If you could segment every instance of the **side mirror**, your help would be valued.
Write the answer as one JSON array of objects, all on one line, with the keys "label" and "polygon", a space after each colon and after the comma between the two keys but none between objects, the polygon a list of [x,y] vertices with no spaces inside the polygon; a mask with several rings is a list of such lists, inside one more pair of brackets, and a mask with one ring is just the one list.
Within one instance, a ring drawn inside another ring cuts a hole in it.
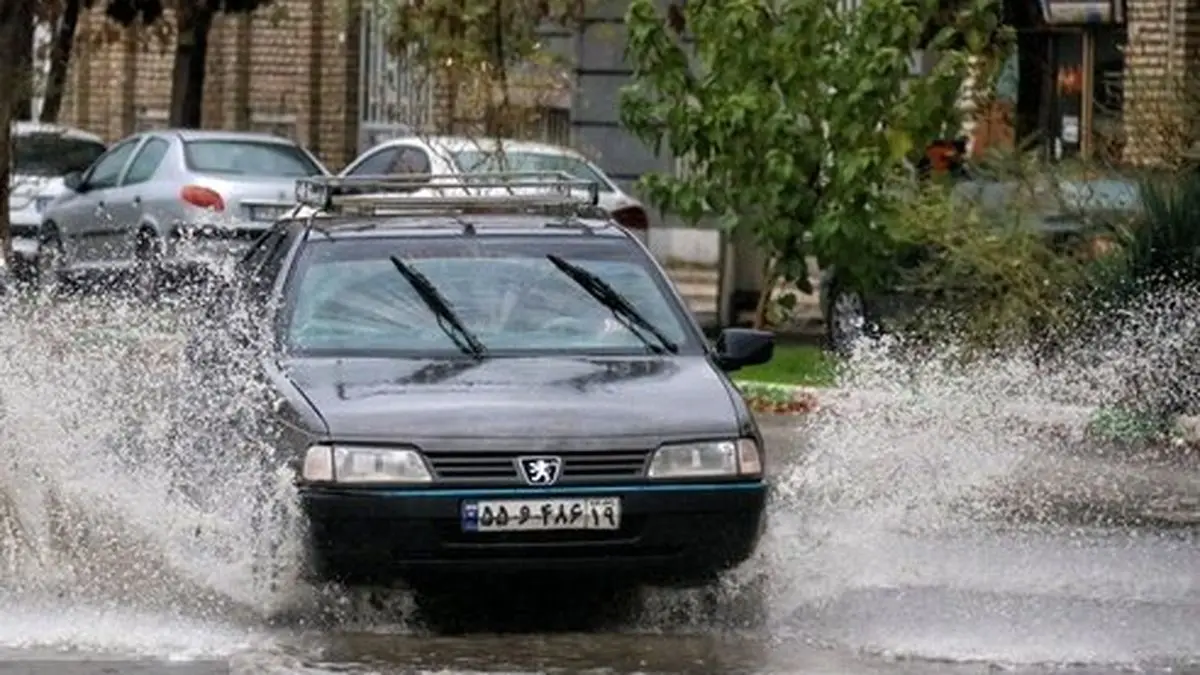
[{"label": "side mirror", "polygon": [[64,186],[73,192],[83,192],[84,182],[83,184],[82,172],[76,171],[72,171],[64,176],[63,179]]},{"label": "side mirror", "polygon": [[729,328],[722,331],[716,343],[718,365],[725,371],[735,371],[743,367],[767,363],[773,356],[775,341],[774,332],[737,328]]}]

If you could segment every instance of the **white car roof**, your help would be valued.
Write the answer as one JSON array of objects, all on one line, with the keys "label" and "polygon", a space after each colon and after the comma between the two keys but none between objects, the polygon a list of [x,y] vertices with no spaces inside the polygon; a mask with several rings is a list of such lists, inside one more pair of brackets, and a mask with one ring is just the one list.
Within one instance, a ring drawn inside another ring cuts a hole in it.
[{"label": "white car roof", "polygon": [[104,140],[98,135],[73,127],[54,124],[49,124],[38,122],[20,121],[13,124],[12,131],[15,136],[38,134],[54,134],[77,140],[94,142],[100,144],[105,144]]},{"label": "white car roof", "polygon": [[582,159],[586,159],[582,154],[568,147],[546,143],[510,139],[478,138],[459,136],[407,136],[388,140],[374,147],[378,148],[403,143],[423,146],[432,153],[455,152],[470,150],[478,150],[484,152],[495,152],[502,149],[509,152],[521,152],[564,156]]}]

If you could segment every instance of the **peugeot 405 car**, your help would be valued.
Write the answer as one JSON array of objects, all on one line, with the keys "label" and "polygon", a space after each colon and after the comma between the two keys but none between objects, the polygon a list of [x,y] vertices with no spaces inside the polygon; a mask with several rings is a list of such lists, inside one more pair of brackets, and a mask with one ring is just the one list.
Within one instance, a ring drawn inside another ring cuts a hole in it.
[{"label": "peugeot 405 car", "polygon": [[248,302],[270,335],[264,370],[281,403],[272,406],[280,452],[291,461],[307,525],[308,569],[321,579],[350,584],[406,583],[413,586],[463,575],[545,572],[592,573],[636,584],[703,585],[752,555],[763,531],[767,488],[763,440],[754,418],[726,373],[771,359],[775,340],[769,332],[729,328],[711,345],[646,247],[598,207],[596,185],[557,173],[521,178],[519,195],[416,196],[432,183],[478,186],[505,180],[503,175],[316,178],[297,181],[297,211],[277,223],[241,260],[225,306]]}]

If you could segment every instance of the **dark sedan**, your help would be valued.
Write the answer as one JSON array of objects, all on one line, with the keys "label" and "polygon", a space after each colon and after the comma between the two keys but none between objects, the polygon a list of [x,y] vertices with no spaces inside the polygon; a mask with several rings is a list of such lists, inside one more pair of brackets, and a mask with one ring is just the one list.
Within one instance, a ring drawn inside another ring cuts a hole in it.
[{"label": "dark sedan", "polygon": [[[532,194],[526,178],[521,195],[418,198],[395,186],[413,178],[303,180],[302,200],[318,207],[313,214],[280,221],[243,260],[222,307],[248,304],[270,333],[266,375],[283,402],[273,412],[279,447],[292,461],[308,527],[308,556],[315,575],[347,583],[422,582],[505,573],[590,573],[632,584],[702,585],[750,557],[759,542],[767,499],[762,438],[755,420],[725,372],[770,359],[774,342],[770,333],[730,329],[711,347],[670,282],[643,245],[578,194],[578,181],[555,177],[555,191]],[[354,203],[355,215],[341,213],[339,193]]]}]

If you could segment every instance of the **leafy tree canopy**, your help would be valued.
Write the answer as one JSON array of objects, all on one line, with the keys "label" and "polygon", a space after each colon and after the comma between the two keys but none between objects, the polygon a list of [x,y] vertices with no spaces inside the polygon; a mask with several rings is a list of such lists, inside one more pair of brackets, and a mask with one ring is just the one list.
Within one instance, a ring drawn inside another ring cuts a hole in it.
[{"label": "leafy tree canopy", "polygon": [[[880,218],[895,194],[890,184],[914,153],[935,138],[957,135],[960,123],[958,101],[971,56],[985,55],[998,22],[993,0],[964,0],[949,22],[939,0],[865,0],[854,10],[841,0],[690,0],[672,21],[664,21],[653,0],[632,0],[626,19],[629,32],[628,53],[635,79],[622,93],[621,115],[624,125],[655,150],[690,159],[692,170],[680,176],[653,174],[642,179],[649,200],[692,221],[715,216],[725,228],[745,228],[774,262],[767,283],[780,276],[810,291],[804,257],[813,253],[823,266],[834,265],[864,286],[878,275],[876,261],[889,255],[891,244]],[[939,51],[941,57],[928,75],[912,77],[912,52],[922,47]],[[674,26],[684,25],[694,44],[688,48]],[[930,40],[929,25],[941,25]]]},{"label": "leafy tree canopy", "polygon": [[535,55],[542,48],[538,28],[544,23],[568,24],[582,15],[584,0],[398,0],[394,8],[395,16],[393,39],[401,51],[410,50],[420,63],[446,65],[452,63],[468,68],[484,66],[501,67],[519,64]]}]

